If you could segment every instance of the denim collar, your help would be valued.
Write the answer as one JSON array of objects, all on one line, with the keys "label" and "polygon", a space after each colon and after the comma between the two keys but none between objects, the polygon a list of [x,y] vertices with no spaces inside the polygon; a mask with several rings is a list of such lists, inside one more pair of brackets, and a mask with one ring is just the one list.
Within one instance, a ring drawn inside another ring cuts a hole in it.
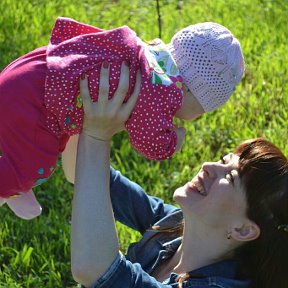
[{"label": "denim collar", "polygon": [[[188,272],[193,277],[199,277],[218,276],[230,278],[234,278],[235,277],[235,273],[237,262],[236,260],[232,258],[232,259],[223,260]],[[167,242],[166,242],[162,244],[163,250],[161,250],[159,254],[161,254],[163,260],[164,259],[168,259],[172,257],[175,253],[182,242],[182,237],[179,237]]]}]

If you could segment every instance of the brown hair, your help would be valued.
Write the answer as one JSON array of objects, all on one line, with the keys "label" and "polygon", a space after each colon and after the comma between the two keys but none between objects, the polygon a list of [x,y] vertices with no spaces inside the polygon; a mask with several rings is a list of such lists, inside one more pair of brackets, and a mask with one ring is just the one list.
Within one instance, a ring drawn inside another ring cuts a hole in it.
[{"label": "brown hair", "polygon": [[253,241],[248,242],[237,249],[234,253],[242,259],[241,267],[239,267],[239,274],[243,276],[249,277],[252,281],[251,287],[256,288],[274,287],[281,288],[287,288],[288,282],[287,268],[288,262],[288,233],[286,229],[288,224],[288,164],[287,159],[279,149],[273,143],[261,138],[257,138],[248,140],[240,144],[236,149],[234,153],[240,156],[239,165],[239,174],[243,182],[246,189],[247,207],[247,216],[259,226],[261,232],[259,238]]}]

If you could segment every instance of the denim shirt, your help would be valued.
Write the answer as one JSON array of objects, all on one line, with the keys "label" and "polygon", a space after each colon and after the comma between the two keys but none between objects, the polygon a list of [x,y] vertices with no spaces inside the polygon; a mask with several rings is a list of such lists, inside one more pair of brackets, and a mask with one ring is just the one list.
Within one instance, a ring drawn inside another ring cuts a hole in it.
[{"label": "denim shirt", "polygon": [[[174,254],[181,243],[182,238],[168,233],[161,233],[157,231],[149,229],[153,225],[158,225],[162,227],[173,227],[183,219],[182,211],[175,206],[163,203],[161,199],[147,195],[139,185],[131,181],[112,168],[111,169],[110,177],[111,196],[115,219],[120,222],[141,233],[143,237],[139,242],[131,244],[125,256],[120,252],[106,272],[96,281],[92,287],[111,288],[165,288],[178,287],[178,275],[171,272],[170,277],[161,283],[150,275],[158,264],[169,258]],[[189,272],[189,278],[183,282],[183,288],[203,288],[207,287],[234,288],[247,288],[249,285],[249,281],[235,278],[236,260],[230,259],[212,264],[193,271]]]}]

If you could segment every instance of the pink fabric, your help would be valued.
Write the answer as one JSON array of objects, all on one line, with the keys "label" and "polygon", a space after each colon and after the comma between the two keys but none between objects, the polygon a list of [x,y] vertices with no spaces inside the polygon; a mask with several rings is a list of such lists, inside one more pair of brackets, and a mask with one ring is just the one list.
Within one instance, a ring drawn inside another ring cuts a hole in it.
[{"label": "pink fabric", "polygon": [[65,18],[58,18],[53,29],[49,46],[37,49],[18,59],[5,68],[0,75],[0,148],[3,152],[0,162],[0,197],[7,197],[25,191],[29,191],[33,187],[42,183],[51,175],[55,168],[59,152],[63,151],[69,136],[80,133],[82,128],[83,112],[82,104],[79,98],[79,77],[84,71],[89,77],[89,86],[92,97],[96,102],[98,96],[99,78],[101,64],[105,59],[111,63],[110,88],[110,96],[114,93],[119,81],[121,63],[125,60],[129,63],[130,71],[130,85],[127,100],[133,90],[135,83],[137,70],[141,68],[142,76],[142,86],[138,101],[126,125],[132,145],[144,156],[153,160],[163,160],[169,157],[174,153],[177,141],[173,123],[173,116],[179,108],[182,102],[182,91],[174,84],[168,86],[157,84],[151,84],[151,77],[148,65],[143,52],[143,44],[133,31],[126,26],[106,31]]},{"label": "pink fabric", "polygon": [[[49,127],[57,134],[64,132],[70,135],[80,133],[82,127],[83,109],[77,98],[79,94],[79,76],[85,72],[89,77],[89,87],[93,100],[97,101],[98,95],[100,70],[102,62],[106,60],[111,64],[110,87],[110,97],[114,94],[119,82],[121,62],[128,61],[130,69],[130,85],[126,99],[129,98],[134,88],[137,70],[141,68],[142,76],[142,86],[138,101],[129,120],[127,121],[126,126],[132,146],[145,157],[154,160],[163,160],[171,157],[175,150],[177,141],[173,123],[173,116],[182,104],[182,91],[174,84],[168,86],[151,84],[151,77],[149,67],[143,51],[144,47],[143,43],[129,27],[125,26],[107,31],[65,18],[58,18],[55,24],[47,50],[47,62],[48,70],[47,74],[45,99],[46,107],[56,116],[49,119]],[[59,126],[55,125],[57,118]]]},{"label": "pink fabric", "polygon": [[60,146],[65,146],[61,139],[57,137],[47,128],[46,119],[49,112],[44,106],[44,87],[46,72],[46,48],[44,47],[31,52],[15,61],[5,68],[0,75],[0,146],[3,154],[0,160],[0,197],[7,197],[24,191],[28,191],[33,187],[44,182],[49,177],[55,168],[58,157]]}]

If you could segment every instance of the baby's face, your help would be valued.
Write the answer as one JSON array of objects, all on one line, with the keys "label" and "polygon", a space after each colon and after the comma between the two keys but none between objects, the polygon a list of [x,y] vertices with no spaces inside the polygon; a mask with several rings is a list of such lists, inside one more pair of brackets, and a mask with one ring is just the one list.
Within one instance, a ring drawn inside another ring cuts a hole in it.
[{"label": "baby's face", "polygon": [[184,92],[182,105],[178,111],[176,112],[175,117],[178,118],[185,120],[193,120],[197,118],[202,115],[205,111],[204,110],[196,98],[184,83]]}]

